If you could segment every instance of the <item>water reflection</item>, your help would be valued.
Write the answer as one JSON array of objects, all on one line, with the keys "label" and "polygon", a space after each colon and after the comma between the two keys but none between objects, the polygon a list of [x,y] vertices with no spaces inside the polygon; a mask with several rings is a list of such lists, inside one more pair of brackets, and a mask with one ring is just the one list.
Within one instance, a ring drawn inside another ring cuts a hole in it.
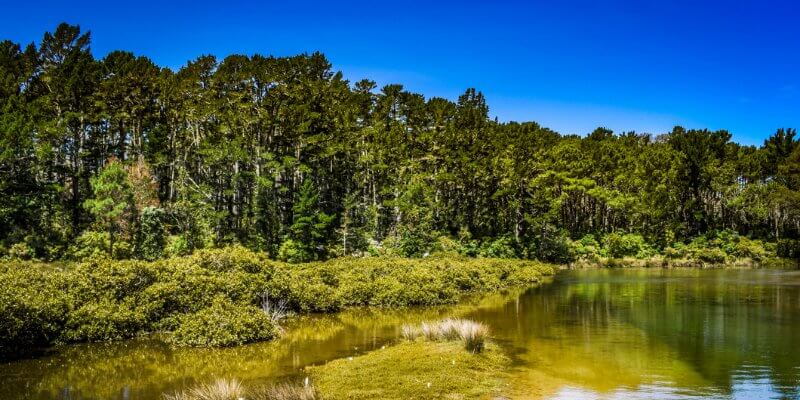
[{"label": "water reflection", "polygon": [[476,313],[477,318],[486,320],[515,353],[520,363],[519,381],[526,382],[525,374],[535,374],[540,381],[543,375],[562,382],[551,395],[556,398],[668,398],[696,396],[730,398],[797,398],[800,379],[800,353],[795,332],[800,326],[800,276],[795,272],[756,270],[588,270],[561,274],[554,284],[530,291],[502,310]]},{"label": "water reflection", "polygon": [[516,360],[509,379],[511,397],[594,398],[800,398],[800,349],[797,345],[800,322],[800,273],[788,271],[744,270],[595,270],[562,272],[552,284],[529,290],[471,298],[456,306],[388,311],[354,310],[335,315],[302,317],[291,322],[284,337],[274,342],[227,349],[173,349],[152,338],[119,343],[67,346],[35,359],[0,364],[0,399],[118,399],[133,400],[158,398],[160,394],[219,377],[235,377],[246,382],[260,382],[301,374],[303,367],[375,349],[398,337],[401,324],[452,316],[469,317],[490,324],[494,336]]}]

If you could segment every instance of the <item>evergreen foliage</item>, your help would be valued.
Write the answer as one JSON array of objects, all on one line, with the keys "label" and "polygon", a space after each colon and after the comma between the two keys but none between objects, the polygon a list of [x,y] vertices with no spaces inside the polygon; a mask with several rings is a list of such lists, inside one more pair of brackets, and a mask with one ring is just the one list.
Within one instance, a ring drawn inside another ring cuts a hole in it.
[{"label": "evergreen foliage", "polygon": [[[601,127],[584,137],[560,134],[533,122],[498,122],[490,118],[489,106],[481,92],[470,88],[454,102],[410,92],[397,83],[378,88],[372,80],[349,82],[319,53],[285,57],[231,55],[221,60],[207,54],[176,70],[159,67],[146,57],[116,50],[97,60],[90,49],[91,37],[79,27],[63,23],[26,48],[10,41],[0,41],[0,253],[8,257],[54,260],[95,253],[94,249],[76,249],[76,243],[109,242],[104,251],[118,257],[157,258],[169,237],[168,254],[182,254],[202,248],[238,244],[295,262],[369,253],[423,256],[436,250],[440,237],[470,237],[463,253],[567,261],[575,257],[570,243],[588,235],[637,240],[638,251],[664,250],[711,233],[732,230],[747,238],[771,242],[800,239],[800,149],[795,129],[779,129],[759,147],[733,143],[729,132],[677,127],[662,135],[611,131]],[[158,218],[147,207],[163,209]]]}]

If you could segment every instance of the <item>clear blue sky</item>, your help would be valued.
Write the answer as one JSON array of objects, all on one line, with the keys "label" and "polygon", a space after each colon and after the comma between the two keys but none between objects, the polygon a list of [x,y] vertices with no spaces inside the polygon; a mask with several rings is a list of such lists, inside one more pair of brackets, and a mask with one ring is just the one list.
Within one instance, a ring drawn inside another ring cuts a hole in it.
[{"label": "clear blue sky", "polygon": [[759,144],[779,126],[800,127],[800,1],[540,1],[518,2],[490,1],[359,2],[337,1],[311,2],[161,1],[50,2],[12,0],[0,7],[0,37],[26,43],[40,40],[44,31],[53,29],[62,20],[92,31],[94,53],[99,57],[117,48],[148,56],[161,65],[176,68],[203,53],[221,57],[232,53],[288,55],[321,50],[348,79],[372,78],[380,84],[399,83],[428,97],[439,96],[455,99],[466,87],[476,87],[487,96],[491,115],[503,120],[534,120],[563,133],[585,134],[601,124],[615,130],[663,133],[677,123],[692,128],[728,129],[740,143]]}]

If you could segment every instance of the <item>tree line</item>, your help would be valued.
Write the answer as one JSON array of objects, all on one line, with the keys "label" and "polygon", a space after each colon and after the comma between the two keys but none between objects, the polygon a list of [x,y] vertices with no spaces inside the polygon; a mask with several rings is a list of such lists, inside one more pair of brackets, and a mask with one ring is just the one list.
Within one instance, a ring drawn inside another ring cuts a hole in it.
[{"label": "tree line", "polygon": [[484,95],[470,88],[455,101],[413,93],[394,83],[380,88],[372,80],[346,81],[320,52],[287,57],[231,55],[221,60],[205,54],[175,71],[125,51],[114,51],[97,60],[90,51],[90,34],[64,22],[36,43],[25,46],[7,40],[0,43],[0,252],[47,259],[79,258],[97,250],[121,257],[159,258],[167,252],[185,253],[197,248],[238,244],[287,259],[303,261],[391,248],[406,256],[421,256],[444,242],[505,244],[516,256],[554,260],[563,258],[564,243],[592,234],[636,233],[659,249],[711,232],[727,230],[762,240],[797,239],[800,232],[800,149],[795,129],[779,129],[759,147],[736,144],[728,132],[678,128],[660,136],[598,129],[585,136],[563,135],[533,122],[500,122],[491,119]]}]

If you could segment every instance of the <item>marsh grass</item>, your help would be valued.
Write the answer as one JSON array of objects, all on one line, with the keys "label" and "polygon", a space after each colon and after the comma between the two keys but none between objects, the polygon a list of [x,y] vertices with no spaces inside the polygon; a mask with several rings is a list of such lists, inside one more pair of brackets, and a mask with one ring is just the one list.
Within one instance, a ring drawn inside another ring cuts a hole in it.
[{"label": "marsh grass", "polygon": [[401,330],[402,337],[408,340],[415,340],[420,337],[430,341],[462,341],[468,351],[476,353],[481,352],[485,346],[485,342],[489,335],[489,330],[485,325],[471,320],[447,318],[443,320],[432,322],[424,322],[419,325],[404,325]]},{"label": "marsh grass", "polygon": [[307,379],[302,383],[292,383],[286,382],[272,385],[258,386],[246,389],[237,379],[219,379],[209,384],[201,384],[192,388],[172,394],[164,394],[164,400],[317,400],[316,391]]},{"label": "marsh grass", "polygon": [[201,384],[193,388],[175,393],[171,395],[164,395],[164,400],[238,400],[244,397],[244,388],[238,380],[234,379],[229,380],[225,379],[219,379],[209,384]]}]

